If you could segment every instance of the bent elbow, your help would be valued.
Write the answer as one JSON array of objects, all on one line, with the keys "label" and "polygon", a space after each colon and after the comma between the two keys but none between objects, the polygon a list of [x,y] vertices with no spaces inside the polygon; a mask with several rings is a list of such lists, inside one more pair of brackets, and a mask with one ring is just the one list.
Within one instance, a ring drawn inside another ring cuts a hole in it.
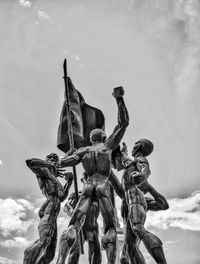
[{"label": "bent elbow", "polygon": [[128,127],[129,123],[129,120],[125,120],[124,122],[124,126],[127,127]]},{"label": "bent elbow", "polygon": [[164,209],[162,210],[166,210],[169,209],[169,205],[167,201],[164,205]]},{"label": "bent elbow", "polygon": [[161,207],[160,205],[161,209],[161,210],[165,210],[169,209],[169,205],[167,201],[163,201],[163,203]]},{"label": "bent elbow", "polygon": [[28,159],[25,161],[27,166],[30,167],[31,167],[31,165],[32,159]]}]

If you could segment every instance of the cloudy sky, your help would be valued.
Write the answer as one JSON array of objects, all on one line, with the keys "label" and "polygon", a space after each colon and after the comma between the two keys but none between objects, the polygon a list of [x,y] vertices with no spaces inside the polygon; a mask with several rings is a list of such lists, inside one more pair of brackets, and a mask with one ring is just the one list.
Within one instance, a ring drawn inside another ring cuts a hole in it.
[{"label": "cloudy sky", "polygon": [[[25,165],[24,159],[34,157],[42,158],[52,151],[62,155],[56,148],[56,137],[60,111],[62,106],[64,86],[62,76],[62,63],[66,56],[68,60],[68,70],[76,87],[83,95],[86,102],[102,110],[106,119],[106,131],[109,136],[116,124],[116,104],[111,94],[114,87],[121,85],[125,88],[125,99],[130,115],[130,125],[124,138],[130,150],[137,138],[146,137],[154,141],[155,149],[149,159],[152,173],[150,177],[150,183],[169,199],[170,209],[160,213],[149,213],[146,226],[163,240],[167,259],[169,264],[200,264],[199,246],[200,228],[200,187],[199,174],[200,166],[198,160],[200,149],[200,126],[199,122],[200,106],[199,102],[200,62],[200,0],[79,0],[29,0],[0,0],[0,147],[0,173],[1,177],[0,204],[0,264],[17,264],[22,262],[24,248],[37,237],[37,212],[43,199],[34,175]],[[59,220],[59,231],[68,223],[66,217],[62,211]],[[154,264],[152,258],[144,251],[148,264]],[[86,263],[87,255],[83,257],[83,263]],[[78,171],[80,176],[82,170],[80,165]]]}]

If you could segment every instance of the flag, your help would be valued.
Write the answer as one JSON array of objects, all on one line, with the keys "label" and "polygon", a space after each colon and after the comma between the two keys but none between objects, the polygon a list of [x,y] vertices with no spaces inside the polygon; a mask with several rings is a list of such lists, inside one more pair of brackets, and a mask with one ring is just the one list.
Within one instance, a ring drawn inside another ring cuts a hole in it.
[{"label": "flag", "polygon": [[[70,78],[68,77],[69,98],[72,126],[74,141],[74,147],[77,149],[81,147],[86,146],[90,144],[89,139],[89,135],[92,130],[96,128],[104,129],[104,125],[105,121],[102,111],[98,109],[87,104],[84,99],[80,92],[77,91],[72,82]],[[68,131],[67,105],[66,96],[66,90],[65,92],[65,97],[60,117],[60,122],[58,127],[57,140],[57,147],[64,152],[70,151],[70,147]]]}]

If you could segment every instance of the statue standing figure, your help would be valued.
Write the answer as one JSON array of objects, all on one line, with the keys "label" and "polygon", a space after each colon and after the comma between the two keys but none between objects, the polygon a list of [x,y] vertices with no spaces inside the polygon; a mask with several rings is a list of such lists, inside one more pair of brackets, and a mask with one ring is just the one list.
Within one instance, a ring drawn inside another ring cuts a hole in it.
[{"label": "statue standing figure", "polygon": [[102,240],[102,246],[106,251],[108,264],[114,264],[116,257],[116,229],[114,209],[110,197],[110,184],[108,181],[111,169],[111,155],[120,142],[125,132],[129,122],[128,113],[123,99],[124,91],[122,87],[118,87],[114,89],[113,95],[116,99],[118,107],[118,124],[110,137],[106,139],[106,135],[104,131],[100,129],[95,129],[90,132],[90,140],[93,145],[78,149],[72,156],[66,156],[61,159],[60,164],[63,167],[73,166],[81,162],[85,171],[88,176],[88,178],[84,186],[82,195],[75,209],[67,229],[63,231],[60,239],[59,254],[57,264],[64,264],[67,256],[71,248],[75,242],[82,225],[81,220],[87,213],[92,203],[94,197],[96,197],[99,203],[101,214],[102,214],[105,226],[104,231],[104,236]]},{"label": "statue standing figure", "polygon": [[[88,243],[88,263],[91,264],[101,264],[101,260],[102,258],[101,253],[101,249],[99,239],[99,229],[97,221],[97,219],[99,215],[99,210],[100,212],[98,201],[94,199],[85,217],[85,220],[83,226],[82,225],[83,242],[87,241]],[[77,264],[79,263],[80,253],[80,236],[78,236],[75,243],[74,244],[70,251],[68,262],[68,264]],[[68,199],[66,204],[64,210],[69,216],[72,216],[75,206],[75,193],[72,193]],[[79,199],[82,194],[82,192],[79,192]]]},{"label": "statue standing figure", "polygon": [[[126,222],[127,227],[125,238],[126,236],[125,246],[128,246],[128,253],[131,264],[145,264],[144,258],[138,247],[138,243],[142,241],[150,254],[158,264],[167,264],[165,257],[163,249],[161,240],[156,236],[150,232],[145,229],[144,225],[146,218],[146,213],[147,209],[154,210],[166,210],[168,206],[166,199],[162,196],[147,182],[150,172],[149,164],[146,158],[153,150],[153,146],[152,142],[146,139],[141,139],[135,143],[132,152],[134,159],[130,159],[127,154],[126,151],[122,152],[122,161],[125,167],[122,178],[122,185],[124,190],[125,198],[125,203],[127,207]],[[126,249],[122,249],[124,250],[123,255],[121,259],[121,264],[127,264],[129,263],[124,253]],[[144,193],[150,192],[155,199],[145,199]]]},{"label": "statue standing figure", "polygon": [[[39,211],[40,222],[38,228],[39,235],[39,239],[35,241],[30,245],[26,249],[24,253],[24,259],[23,264],[49,264],[53,260],[55,253],[57,238],[57,217],[60,211],[60,205],[63,200],[68,196],[69,189],[72,183],[73,177],[72,173],[63,173],[63,169],[59,168],[58,164],[59,160],[57,154],[53,153],[47,155],[46,160],[37,159],[35,158],[26,160],[27,165],[36,175],[40,189],[46,198],[46,200],[42,206]],[[57,178],[58,176],[65,177],[66,183],[63,187]]]}]

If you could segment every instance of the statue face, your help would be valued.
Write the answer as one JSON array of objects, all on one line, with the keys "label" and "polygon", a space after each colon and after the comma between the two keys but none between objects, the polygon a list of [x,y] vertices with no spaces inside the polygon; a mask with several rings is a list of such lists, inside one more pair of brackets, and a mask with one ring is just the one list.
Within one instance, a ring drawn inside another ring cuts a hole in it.
[{"label": "statue face", "polygon": [[132,152],[132,156],[135,156],[138,151],[139,150],[141,146],[141,142],[137,141],[134,146]]},{"label": "statue face", "polygon": [[57,164],[58,164],[59,160],[58,155],[54,153],[52,153],[48,155],[47,154],[46,159],[47,161],[54,162]]}]

